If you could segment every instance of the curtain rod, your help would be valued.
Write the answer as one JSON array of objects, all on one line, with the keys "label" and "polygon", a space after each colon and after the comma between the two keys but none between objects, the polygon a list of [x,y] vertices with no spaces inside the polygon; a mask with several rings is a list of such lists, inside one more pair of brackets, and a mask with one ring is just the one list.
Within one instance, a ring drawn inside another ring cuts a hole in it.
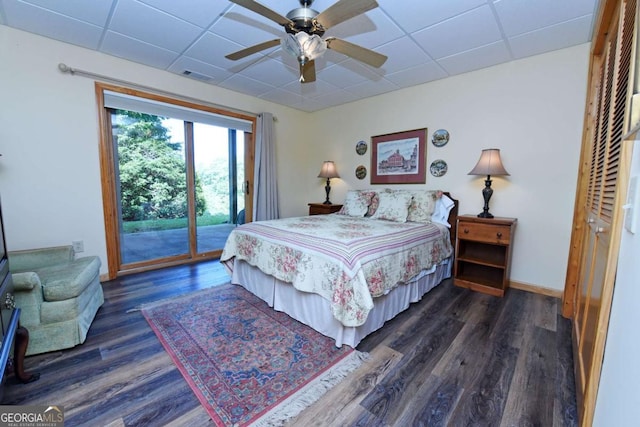
[{"label": "curtain rod", "polygon": [[[71,67],[63,63],[58,63],[58,69],[63,73],[67,73],[71,75],[77,75],[96,79],[128,86],[136,89],[140,89],[153,92],[159,95],[163,95],[189,102],[203,104],[214,108],[233,111],[237,113],[249,115],[255,117],[259,115],[255,113],[219,105],[215,104],[199,99],[186,96],[180,95],[160,89],[142,85],[128,81],[115,78],[80,69]],[[273,121],[277,121],[277,119],[274,115]]]}]

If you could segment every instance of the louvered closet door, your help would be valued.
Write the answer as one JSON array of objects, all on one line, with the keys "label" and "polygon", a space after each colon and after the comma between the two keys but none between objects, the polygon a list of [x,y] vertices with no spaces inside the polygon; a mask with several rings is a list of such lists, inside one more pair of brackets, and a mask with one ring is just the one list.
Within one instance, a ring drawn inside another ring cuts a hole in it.
[{"label": "louvered closet door", "polygon": [[612,251],[612,226],[616,197],[626,112],[636,6],[636,0],[621,2],[618,16],[609,32],[601,55],[594,59],[592,68],[591,101],[584,136],[590,139],[588,170],[583,189],[586,193],[582,216],[586,221],[583,238],[578,283],[579,287],[574,305],[574,356],[579,409],[582,425],[591,425],[599,379],[615,275],[617,252]]}]

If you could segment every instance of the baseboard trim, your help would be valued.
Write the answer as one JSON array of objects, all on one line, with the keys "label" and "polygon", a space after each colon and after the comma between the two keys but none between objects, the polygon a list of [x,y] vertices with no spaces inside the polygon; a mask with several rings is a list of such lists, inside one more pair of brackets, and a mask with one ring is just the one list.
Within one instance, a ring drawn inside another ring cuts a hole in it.
[{"label": "baseboard trim", "polygon": [[510,287],[516,289],[552,297],[562,299],[563,291],[554,289],[547,288],[529,284],[514,281],[510,281],[509,284]]}]

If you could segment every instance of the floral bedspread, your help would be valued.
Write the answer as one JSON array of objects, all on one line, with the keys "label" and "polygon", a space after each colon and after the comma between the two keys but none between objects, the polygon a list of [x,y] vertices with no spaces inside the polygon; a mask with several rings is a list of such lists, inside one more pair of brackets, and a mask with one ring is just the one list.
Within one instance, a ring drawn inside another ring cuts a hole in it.
[{"label": "floral bedspread", "polygon": [[447,228],[441,225],[410,222],[403,223],[333,214],[289,218],[243,224],[232,231],[226,243],[220,259],[228,268],[232,269],[234,259],[241,259],[280,280],[291,283],[300,291],[316,293],[330,301],[334,317],[346,326],[358,326],[364,323],[373,305],[374,298],[385,294],[401,283],[406,283],[425,269],[429,269],[451,255],[453,250],[450,242]]}]

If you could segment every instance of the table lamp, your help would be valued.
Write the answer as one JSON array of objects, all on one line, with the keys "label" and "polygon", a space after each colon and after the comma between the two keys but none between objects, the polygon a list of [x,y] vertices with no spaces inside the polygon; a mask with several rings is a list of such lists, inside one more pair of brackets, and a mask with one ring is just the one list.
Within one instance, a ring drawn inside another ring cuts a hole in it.
[{"label": "table lamp", "polygon": [[483,210],[480,214],[476,215],[481,218],[491,218],[495,217],[489,212],[489,201],[493,193],[491,186],[491,176],[509,175],[502,163],[499,149],[483,149],[480,158],[475,166],[468,174],[471,175],[486,175],[485,186],[482,192],[484,200],[484,206]]}]

